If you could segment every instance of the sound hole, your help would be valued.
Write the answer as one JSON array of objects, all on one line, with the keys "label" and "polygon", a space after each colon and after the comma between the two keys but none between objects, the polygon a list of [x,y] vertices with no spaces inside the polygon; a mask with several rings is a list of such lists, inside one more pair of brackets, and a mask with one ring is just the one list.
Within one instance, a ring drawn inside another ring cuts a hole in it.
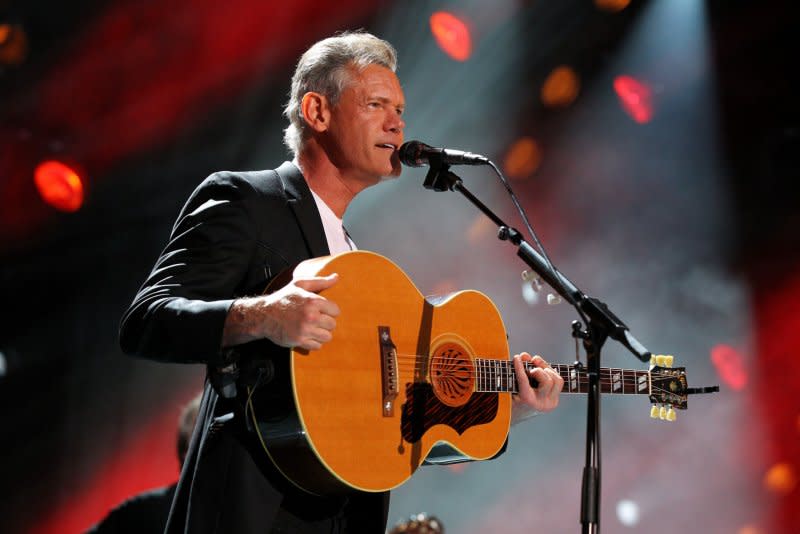
[{"label": "sound hole", "polygon": [[463,405],[468,401],[473,391],[474,380],[475,382],[473,362],[461,345],[452,342],[448,342],[439,346],[433,351],[430,363],[430,380],[435,396],[445,405],[454,407]]}]

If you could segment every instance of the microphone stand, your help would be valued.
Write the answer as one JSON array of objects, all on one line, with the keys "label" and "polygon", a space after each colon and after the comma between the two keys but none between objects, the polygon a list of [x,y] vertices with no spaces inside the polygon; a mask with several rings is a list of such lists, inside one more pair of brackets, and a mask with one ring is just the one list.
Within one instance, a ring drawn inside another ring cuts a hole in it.
[{"label": "microphone stand", "polygon": [[449,170],[449,165],[444,162],[442,154],[429,154],[428,161],[430,168],[425,178],[424,187],[436,191],[458,191],[498,226],[498,239],[510,242],[518,247],[517,255],[561,296],[576,308],[587,321],[585,328],[579,321],[572,321],[572,336],[581,340],[587,356],[587,373],[588,377],[586,455],[582,484],[580,520],[583,534],[599,534],[599,510],[601,477],[600,438],[600,396],[599,377],[602,346],[609,337],[621,343],[642,362],[649,362],[651,353],[631,335],[626,325],[608,309],[606,304],[595,298],[589,297],[546,261],[538,252],[525,241],[519,231],[509,226],[469,191],[458,176]]}]

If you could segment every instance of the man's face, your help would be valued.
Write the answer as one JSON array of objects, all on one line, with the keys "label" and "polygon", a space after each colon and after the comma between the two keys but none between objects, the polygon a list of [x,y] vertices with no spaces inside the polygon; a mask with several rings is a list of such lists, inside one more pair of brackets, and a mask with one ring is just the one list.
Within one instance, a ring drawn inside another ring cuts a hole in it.
[{"label": "man's face", "polygon": [[331,109],[330,127],[326,139],[327,151],[333,162],[341,171],[343,175],[354,181],[355,186],[366,187],[375,183],[385,176],[398,176],[401,171],[398,150],[403,141],[403,129],[405,124],[401,117],[405,104],[403,92],[397,77],[390,69],[377,65],[370,65],[360,72],[353,69],[350,81],[341,93],[339,101]]}]

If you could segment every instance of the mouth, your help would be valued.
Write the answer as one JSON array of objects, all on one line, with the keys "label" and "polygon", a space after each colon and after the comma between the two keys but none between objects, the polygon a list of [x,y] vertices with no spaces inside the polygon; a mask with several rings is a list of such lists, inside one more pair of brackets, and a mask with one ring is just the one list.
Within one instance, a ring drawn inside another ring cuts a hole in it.
[{"label": "mouth", "polygon": [[397,151],[397,145],[396,145],[389,143],[384,143],[380,144],[375,145],[380,148],[389,149],[393,151]]}]

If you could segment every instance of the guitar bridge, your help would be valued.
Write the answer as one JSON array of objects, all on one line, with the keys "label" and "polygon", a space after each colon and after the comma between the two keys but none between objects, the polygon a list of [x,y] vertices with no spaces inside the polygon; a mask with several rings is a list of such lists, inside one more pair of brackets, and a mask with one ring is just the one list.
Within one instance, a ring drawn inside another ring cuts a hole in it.
[{"label": "guitar bridge", "polygon": [[394,414],[394,402],[399,392],[398,379],[397,350],[391,339],[389,326],[379,326],[378,331],[381,363],[382,389],[382,411],[384,417],[392,417]]}]

